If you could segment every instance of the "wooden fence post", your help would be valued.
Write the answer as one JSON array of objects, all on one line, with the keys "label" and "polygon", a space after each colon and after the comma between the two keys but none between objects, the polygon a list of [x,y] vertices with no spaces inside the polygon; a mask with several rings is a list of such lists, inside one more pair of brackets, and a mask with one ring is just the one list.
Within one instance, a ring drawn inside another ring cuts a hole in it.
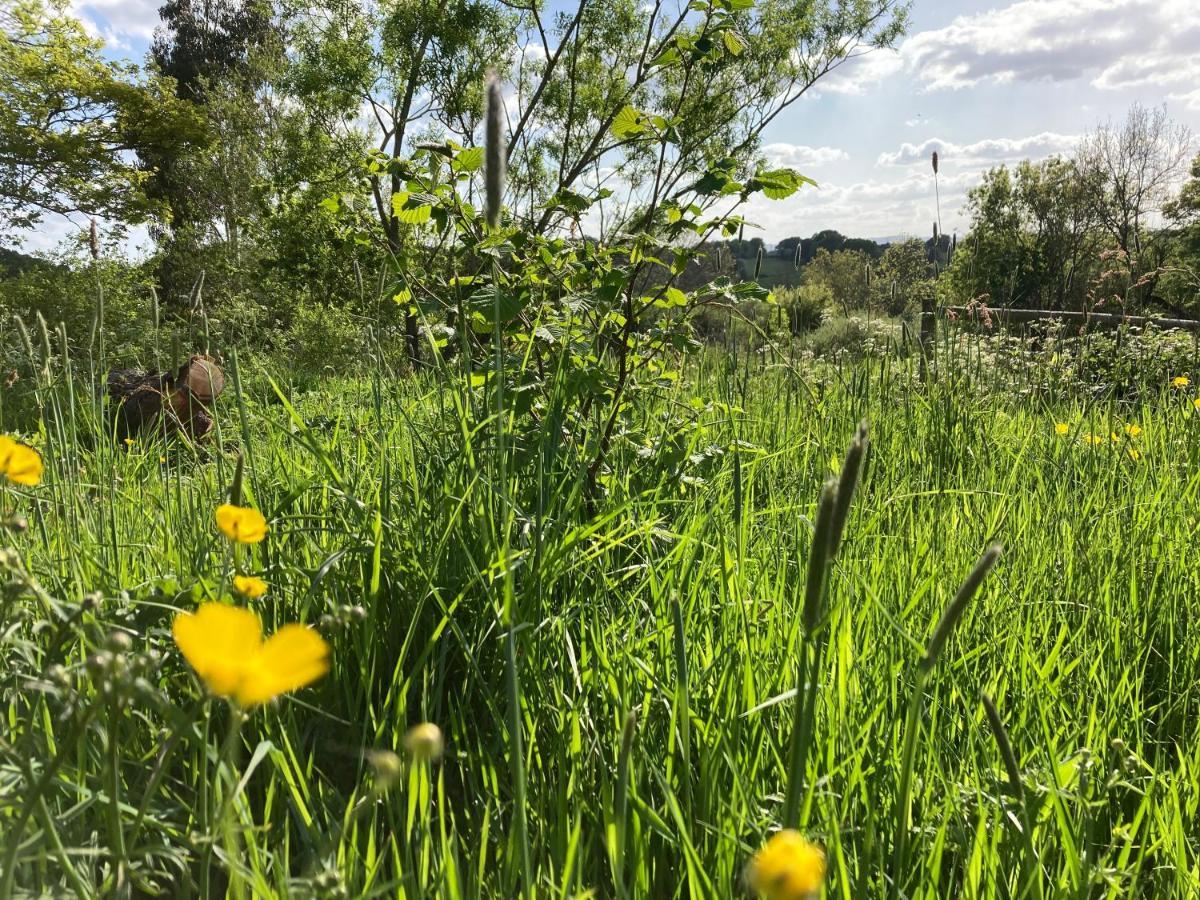
[{"label": "wooden fence post", "polygon": [[920,378],[923,384],[930,380],[936,334],[936,318],[933,293],[929,292],[922,297],[922,308],[918,340],[920,352]]}]

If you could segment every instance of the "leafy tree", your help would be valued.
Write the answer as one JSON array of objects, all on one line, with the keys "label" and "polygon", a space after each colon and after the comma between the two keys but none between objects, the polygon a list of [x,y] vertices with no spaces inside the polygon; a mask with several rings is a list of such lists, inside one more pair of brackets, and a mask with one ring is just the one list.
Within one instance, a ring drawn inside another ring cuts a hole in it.
[{"label": "leafy tree", "polygon": [[872,302],[876,307],[884,310],[891,315],[898,315],[919,305],[924,292],[932,289],[929,270],[930,266],[926,244],[915,238],[889,244],[879,261],[871,287]]},{"label": "leafy tree", "polygon": [[[433,139],[450,133],[470,142],[478,123],[485,72],[489,67],[508,60],[516,19],[503,5],[485,0],[419,0],[413,3],[351,3],[344,0],[325,0],[315,5],[297,5],[287,11],[296,56],[286,82],[306,107],[313,122],[319,124],[334,145],[352,150],[363,143],[374,147],[373,159],[364,174],[385,251],[395,260],[409,252],[412,233],[408,226],[428,215],[429,205],[405,191],[407,141],[419,137]],[[406,337],[411,358],[417,360],[421,352],[415,307],[406,316]],[[370,115],[364,128],[359,115],[365,105]]]},{"label": "leafy tree", "polygon": [[1200,154],[1192,160],[1189,170],[1189,177],[1181,186],[1178,195],[1164,206],[1164,213],[1171,228],[1171,259],[1160,286],[1164,297],[1173,308],[1195,315],[1200,305]]},{"label": "leafy tree", "polygon": [[0,10],[0,228],[26,228],[36,224],[45,213],[101,215],[127,223],[143,221],[161,210],[144,192],[147,175],[134,161],[132,152],[154,147],[159,155],[169,155],[203,138],[203,128],[187,107],[176,100],[168,82],[139,74],[136,68],[107,61],[101,54],[102,42],[87,35],[79,21],[68,14],[66,1],[2,0]]},{"label": "leafy tree", "polygon": [[859,250],[840,250],[832,252],[821,248],[805,268],[805,283],[826,285],[843,312],[848,315],[851,308],[860,308],[866,305],[869,297],[868,284],[871,257]]},{"label": "leafy tree", "polygon": [[262,56],[279,52],[282,38],[274,22],[271,4],[260,0],[169,0],[158,10],[162,25],[157,29],[151,49],[151,57],[160,72],[174,80],[179,97],[203,103],[205,92],[214,85],[228,82],[258,84],[262,82]]}]

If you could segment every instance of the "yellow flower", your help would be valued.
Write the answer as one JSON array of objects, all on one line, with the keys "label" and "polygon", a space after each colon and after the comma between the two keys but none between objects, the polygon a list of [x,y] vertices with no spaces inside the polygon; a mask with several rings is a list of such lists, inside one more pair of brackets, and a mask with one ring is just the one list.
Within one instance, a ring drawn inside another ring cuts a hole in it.
[{"label": "yellow flower", "polygon": [[267,524],[261,513],[253,509],[240,507],[229,504],[223,504],[216,509],[215,516],[217,524],[222,533],[232,541],[243,543],[258,543],[264,539],[267,531]]},{"label": "yellow flower", "polygon": [[13,483],[25,486],[34,486],[40,483],[44,469],[41,458],[35,450],[6,436],[0,435],[0,474]]},{"label": "yellow flower", "polygon": [[233,579],[233,583],[236,590],[243,595],[250,599],[256,599],[263,596],[268,591],[268,584],[263,580],[257,577],[242,575],[235,575]]},{"label": "yellow flower", "polygon": [[175,642],[189,663],[214,694],[231,698],[244,707],[266,702],[281,694],[301,688],[317,680],[329,670],[329,648],[323,638],[309,627],[298,624],[284,625],[264,643],[259,618],[249,610],[217,603],[205,603],[196,612],[176,614],[172,629]]},{"label": "yellow flower", "polygon": [[1116,443],[1120,441],[1119,435],[1115,431],[1110,433],[1110,438],[1112,442]]},{"label": "yellow flower", "polygon": [[1065,435],[1069,433],[1069,425],[1065,423],[1057,423],[1055,426],[1055,430],[1056,434],[1061,435]]},{"label": "yellow flower", "polygon": [[136,444],[136,440],[132,438],[124,438],[124,442],[127,447],[131,447]]},{"label": "yellow flower", "polygon": [[1132,438],[1137,438],[1143,433],[1143,429],[1139,425],[1132,423],[1125,425],[1125,433]]},{"label": "yellow flower", "polygon": [[794,830],[784,830],[773,835],[746,867],[746,881],[751,890],[768,900],[804,900],[819,894],[825,873],[825,857],[822,849]]},{"label": "yellow flower", "polygon": [[422,723],[411,728],[405,736],[404,743],[406,750],[418,761],[431,761],[441,756],[443,749],[443,735],[437,725],[430,723]]},{"label": "yellow flower", "polygon": [[1190,383],[1189,377],[1185,376],[1177,376],[1173,379],[1172,383],[1175,388],[1180,388],[1187,387]]},{"label": "yellow flower", "polygon": [[1088,434],[1083,437],[1084,442],[1090,445],[1100,445],[1106,442],[1101,435]]},{"label": "yellow flower", "polygon": [[1196,409],[1200,410],[1200,397],[1197,397],[1192,401],[1193,405]]},{"label": "yellow flower", "polygon": [[1127,451],[1130,458],[1135,461],[1141,458],[1141,452],[1137,449],[1133,447],[1129,447]]}]

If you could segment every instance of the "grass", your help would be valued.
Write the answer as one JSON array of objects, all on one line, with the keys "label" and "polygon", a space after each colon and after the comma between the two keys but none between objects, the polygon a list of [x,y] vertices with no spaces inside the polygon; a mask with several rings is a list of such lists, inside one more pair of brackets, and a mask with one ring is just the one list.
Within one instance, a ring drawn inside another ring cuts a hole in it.
[{"label": "grass", "polygon": [[[1126,405],[1067,396],[1052,401],[990,389],[986,369],[944,367],[942,380],[921,388],[908,361],[876,359],[802,371],[708,357],[654,405],[630,413],[655,439],[615,446],[605,501],[589,519],[570,439],[544,429],[519,436],[505,486],[474,393],[428,376],[289,387],[280,371],[250,374],[221,400],[221,432],[203,453],[145,437],[128,448],[104,439],[86,389],[51,371],[43,382],[45,482],[3,501],[30,523],[3,561],[0,765],[0,833],[14,890],[32,895],[513,897],[521,894],[526,849],[536,896],[723,897],[738,894],[746,861],[782,822],[800,663],[813,658],[812,729],[795,815],[800,829],[827,849],[827,896],[1196,896],[1200,787],[1197,514],[1200,419],[1183,390]],[[272,585],[257,607],[267,632],[294,620],[318,626],[334,648],[328,677],[240,720],[220,701],[207,698],[170,640],[171,616],[220,590],[228,552],[211,515],[227,497],[238,451],[245,457],[244,498],[270,519],[270,537],[235,561]],[[863,418],[872,441],[816,625],[824,653],[809,654],[803,613],[817,499]],[[929,667],[921,663],[937,621],[985,548],[998,541],[1005,550]],[[446,737],[441,762],[396,761],[409,727],[433,721]],[[528,847],[517,836],[513,770],[524,772]],[[663,434],[662,411],[691,408],[697,427]],[[523,766],[509,758],[513,690],[523,739]],[[1087,446],[1084,433],[1120,436]]]}]

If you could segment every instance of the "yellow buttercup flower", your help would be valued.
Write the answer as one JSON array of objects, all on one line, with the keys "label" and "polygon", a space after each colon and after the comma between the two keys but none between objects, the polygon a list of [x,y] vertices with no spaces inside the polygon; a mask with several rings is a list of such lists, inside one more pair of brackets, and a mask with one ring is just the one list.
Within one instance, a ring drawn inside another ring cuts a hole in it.
[{"label": "yellow buttercup flower", "polygon": [[285,625],[264,642],[259,617],[249,610],[217,603],[205,603],[194,613],[179,613],[174,620],[172,630],[175,642],[191,666],[214,694],[232,699],[246,707],[266,702],[284,693],[304,687],[322,677],[329,669],[329,648],[323,638],[311,628],[298,624]]},{"label": "yellow buttercup flower", "polygon": [[1140,459],[1142,455],[1140,451],[1133,447],[1129,447],[1127,451],[1130,458],[1135,461]]},{"label": "yellow buttercup flower", "polygon": [[25,486],[35,486],[40,483],[44,470],[41,458],[37,451],[6,436],[0,435],[0,474],[10,482]]},{"label": "yellow buttercup flower", "polygon": [[240,543],[257,543],[263,540],[267,532],[267,524],[261,513],[256,510],[227,504],[223,504],[216,509],[215,518],[220,531],[232,541]]},{"label": "yellow buttercup flower", "polygon": [[1132,423],[1125,425],[1125,432],[1129,437],[1136,438],[1140,436],[1143,432],[1143,430],[1139,425]]},{"label": "yellow buttercup flower", "polygon": [[1091,445],[1100,445],[1105,443],[1105,439],[1100,435],[1088,434],[1083,437],[1084,442]]},{"label": "yellow buttercup flower", "polygon": [[1069,425],[1065,423],[1057,423],[1055,426],[1055,430],[1056,434],[1061,435],[1065,435],[1069,433]]},{"label": "yellow buttercup flower", "polygon": [[750,889],[768,900],[805,900],[819,895],[825,872],[825,855],[821,848],[809,841],[798,832],[790,829],[777,832],[753,858],[747,867],[745,877]]},{"label": "yellow buttercup flower", "polygon": [[1196,409],[1200,410],[1200,397],[1197,397],[1192,401],[1193,405]]},{"label": "yellow buttercup flower", "polygon": [[236,591],[250,599],[256,599],[265,595],[268,589],[268,584],[263,580],[255,576],[239,575],[234,575],[233,582]]},{"label": "yellow buttercup flower", "polygon": [[1172,383],[1175,388],[1180,388],[1187,387],[1190,383],[1189,377],[1185,376],[1177,376],[1173,379]]}]

